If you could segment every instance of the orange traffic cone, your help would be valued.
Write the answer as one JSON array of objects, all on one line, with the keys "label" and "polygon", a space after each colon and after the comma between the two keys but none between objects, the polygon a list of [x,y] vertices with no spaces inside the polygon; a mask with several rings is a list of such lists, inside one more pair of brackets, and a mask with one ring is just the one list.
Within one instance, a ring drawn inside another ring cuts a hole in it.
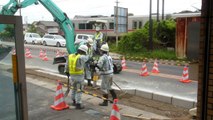
[{"label": "orange traffic cone", "polygon": [[110,120],[121,120],[118,106],[117,105],[118,99],[114,99],[114,102],[112,106],[112,112],[111,110]]},{"label": "orange traffic cone", "polygon": [[124,56],[121,62],[122,66],[122,70],[127,69],[126,64],[125,58]]},{"label": "orange traffic cone", "polygon": [[157,60],[155,60],[154,65],[151,72],[154,73],[159,73],[158,65]]},{"label": "orange traffic cone", "polygon": [[142,66],[140,76],[148,76],[149,75],[145,61],[144,63],[143,61]]},{"label": "orange traffic cone", "polygon": [[25,53],[25,57],[28,58],[32,58],[32,56],[29,48],[26,48]]},{"label": "orange traffic cone", "polygon": [[58,82],[57,85],[56,92],[54,100],[54,105],[51,105],[50,107],[55,110],[61,110],[69,108],[69,107],[66,103],[64,99],[64,94],[63,93],[62,86],[59,80],[56,82]]},{"label": "orange traffic cone", "polygon": [[59,50],[56,51],[56,56],[54,57],[60,57],[61,56]]},{"label": "orange traffic cone", "polygon": [[40,50],[39,57],[42,58],[44,53],[44,52],[41,48]]},{"label": "orange traffic cone", "polygon": [[46,54],[46,50],[43,55],[42,61],[43,60],[44,61],[48,61],[48,58]]},{"label": "orange traffic cone", "polygon": [[191,82],[191,80],[189,80],[188,67],[186,66],[184,66],[182,77],[180,80],[180,82],[187,83]]}]

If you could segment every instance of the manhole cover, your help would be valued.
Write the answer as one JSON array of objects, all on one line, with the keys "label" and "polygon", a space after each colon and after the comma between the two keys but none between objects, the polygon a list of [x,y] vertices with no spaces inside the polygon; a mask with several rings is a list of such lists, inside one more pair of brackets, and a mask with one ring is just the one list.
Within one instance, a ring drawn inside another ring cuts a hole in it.
[{"label": "manhole cover", "polygon": [[86,111],[84,112],[93,116],[100,116],[100,112],[93,110],[92,111],[91,109]]}]

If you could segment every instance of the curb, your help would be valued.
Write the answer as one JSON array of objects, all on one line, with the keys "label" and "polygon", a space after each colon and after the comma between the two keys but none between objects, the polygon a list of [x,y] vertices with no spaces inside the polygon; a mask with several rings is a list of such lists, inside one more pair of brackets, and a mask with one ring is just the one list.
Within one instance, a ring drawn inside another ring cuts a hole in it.
[{"label": "curb", "polygon": [[149,99],[159,101],[166,103],[172,104],[172,105],[181,107],[189,109],[193,108],[197,106],[197,102],[192,100],[188,100],[183,98],[180,98],[175,96],[169,95],[165,95],[153,92],[147,91],[140,91],[136,89],[124,89],[122,90],[127,91],[128,94],[134,95]]}]

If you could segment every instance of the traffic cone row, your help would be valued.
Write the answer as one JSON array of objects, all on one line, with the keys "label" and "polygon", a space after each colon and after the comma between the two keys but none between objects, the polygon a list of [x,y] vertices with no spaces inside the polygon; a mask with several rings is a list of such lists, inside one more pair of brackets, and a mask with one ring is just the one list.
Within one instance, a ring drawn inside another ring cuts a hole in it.
[{"label": "traffic cone row", "polygon": [[[140,76],[149,76],[149,75],[145,61],[142,63],[142,64]],[[151,72],[154,73],[160,73],[158,68],[158,64],[156,59],[155,61]]]},{"label": "traffic cone row", "polygon": [[62,88],[62,83],[61,85],[60,81],[57,81],[57,85],[54,101],[54,105],[51,105],[50,107],[55,110],[59,110],[57,111],[63,110],[69,108],[69,107],[68,103],[67,105],[64,99],[64,96]]}]

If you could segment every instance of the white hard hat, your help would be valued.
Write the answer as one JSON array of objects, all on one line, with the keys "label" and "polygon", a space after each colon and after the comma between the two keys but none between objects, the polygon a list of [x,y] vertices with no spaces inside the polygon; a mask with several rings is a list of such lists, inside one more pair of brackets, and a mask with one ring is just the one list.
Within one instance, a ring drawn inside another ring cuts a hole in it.
[{"label": "white hard hat", "polygon": [[88,37],[88,42],[90,46],[93,46],[93,39],[89,38]]},{"label": "white hard hat", "polygon": [[100,31],[100,27],[96,27],[96,31]]},{"label": "white hard hat", "polygon": [[101,50],[104,51],[109,52],[109,48],[108,44],[104,44],[101,46]]},{"label": "white hard hat", "polygon": [[85,45],[81,45],[78,49],[84,51],[87,55],[88,47]]}]

